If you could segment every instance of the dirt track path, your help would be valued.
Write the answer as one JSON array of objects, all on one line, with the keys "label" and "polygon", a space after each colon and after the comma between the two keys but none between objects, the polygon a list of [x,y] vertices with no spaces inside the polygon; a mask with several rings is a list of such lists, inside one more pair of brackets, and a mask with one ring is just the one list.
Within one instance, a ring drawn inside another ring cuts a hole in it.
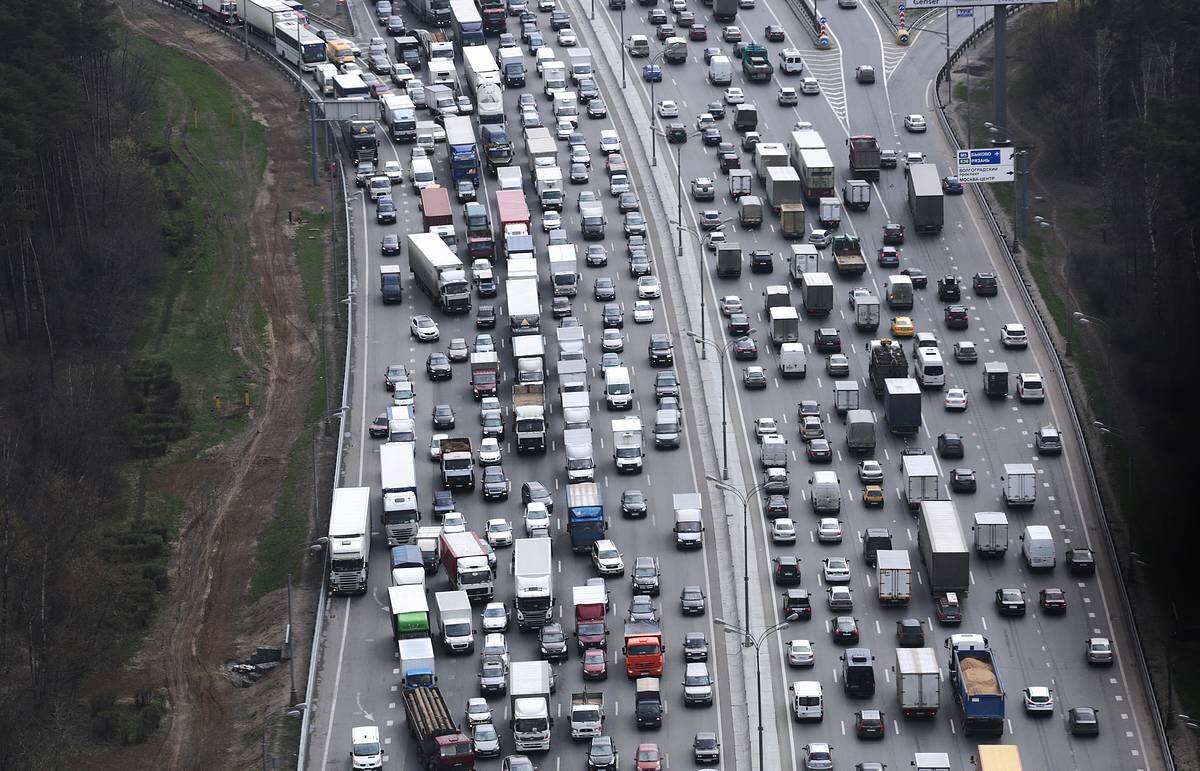
[{"label": "dirt track path", "polygon": [[[302,114],[297,118],[297,95],[278,73],[254,57],[244,63],[240,46],[172,11],[149,3],[121,3],[120,12],[128,24],[161,43],[169,45],[213,66],[251,106],[257,119],[267,126],[268,167],[260,180],[254,169],[246,168],[245,189],[257,191],[249,221],[256,292],[268,318],[268,349],[265,367],[266,387],[254,410],[251,429],[241,444],[229,447],[222,457],[196,464],[210,467],[195,470],[172,568],[171,591],[139,668],[151,687],[167,689],[171,718],[162,741],[134,751],[116,753],[124,767],[219,769],[239,766],[238,746],[248,713],[263,707],[263,698],[280,695],[265,682],[252,689],[236,689],[223,672],[225,662],[243,652],[235,648],[239,634],[253,634],[254,629],[239,629],[246,589],[254,568],[255,544],[259,528],[271,515],[285,475],[289,450],[303,427],[308,381],[318,358],[317,339],[309,318],[287,228],[287,210],[321,207],[317,190],[305,176],[307,151]],[[273,619],[274,628],[282,629],[282,620]]]}]

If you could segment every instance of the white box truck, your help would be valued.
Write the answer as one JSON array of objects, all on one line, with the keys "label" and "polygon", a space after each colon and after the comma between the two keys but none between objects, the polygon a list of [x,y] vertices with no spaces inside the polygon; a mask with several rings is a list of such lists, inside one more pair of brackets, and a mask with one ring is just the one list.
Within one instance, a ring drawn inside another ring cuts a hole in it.
[{"label": "white box truck", "polygon": [[1005,473],[1003,479],[1004,484],[1003,491],[1006,504],[1011,507],[1030,507],[1035,504],[1037,496],[1037,474],[1033,464],[1004,464]]},{"label": "white box truck", "polygon": [[578,291],[578,279],[576,247],[572,244],[557,244],[549,246],[549,265],[554,296],[575,296]]},{"label": "white box truck", "polygon": [[974,516],[974,545],[976,552],[982,556],[1003,556],[1008,549],[1009,541],[1009,523],[1006,515],[1002,512],[976,512]]},{"label": "white box truck", "polygon": [[328,535],[329,563],[329,589],[332,594],[364,594],[367,590],[370,544],[370,497],[371,491],[369,487],[335,488],[331,509]]},{"label": "white box truck", "polygon": [[940,483],[936,461],[930,455],[904,455],[901,459],[903,483],[902,488],[903,497],[910,510],[915,510],[925,501],[940,499]]},{"label": "white box truck", "polygon": [[786,343],[797,343],[799,339],[799,316],[795,308],[791,306],[777,306],[769,308],[769,316],[771,340],[774,344],[779,345]]},{"label": "white box truck", "polygon": [[906,717],[922,717],[931,718],[936,716],[940,703],[940,689],[941,675],[935,652],[930,648],[896,648],[897,695],[902,714]]},{"label": "white box truck", "polygon": [[613,458],[618,473],[641,473],[644,455],[642,425],[640,418],[632,417],[612,420],[613,440]]},{"label": "white box truck", "polygon": [[417,498],[417,485],[415,465],[415,448],[412,443],[400,442],[388,442],[380,447],[380,466],[382,501],[381,520],[385,530],[389,547],[411,542],[421,520]]},{"label": "white box truck", "polygon": [[510,702],[509,719],[515,747],[519,753],[549,751],[551,741],[551,719],[549,707],[553,676],[549,662],[545,661],[512,662],[509,671],[508,693]]},{"label": "white box truck", "polygon": [[436,592],[435,596],[438,618],[438,639],[447,653],[452,655],[472,653],[475,645],[471,602],[465,590]]},{"label": "white box truck", "polygon": [[911,599],[912,573],[908,550],[889,549],[876,551],[878,596],[879,602],[884,605],[907,605]]}]

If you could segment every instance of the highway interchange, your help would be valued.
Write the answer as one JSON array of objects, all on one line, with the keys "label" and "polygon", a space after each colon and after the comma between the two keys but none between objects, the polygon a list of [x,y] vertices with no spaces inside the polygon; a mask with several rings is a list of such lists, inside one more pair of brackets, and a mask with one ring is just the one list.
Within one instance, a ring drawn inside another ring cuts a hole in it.
[{"label": "highway interchange", "polygon": [[[1062,549],[1085,543],[1096,514],[1069,438],[1063,457],[1039,458],[1032,448],[1033,430],[1049,422],[1065,428],[1069,420],[1041,338],[1024,351],[1003,350],[997,340],[1002,323],[1030,320],[970,196],[946,198],[946,227],[939,237],[908,236],[901,263],[922,268],[932,279],[911,314],[917,330],[935,332],[947,359],[947,385],[967,387],[971,404],[964,414],[943,411],[941,391],[925,392],[920,445],[933,452],[933,437],[946,430],[964,435],[966,459],[939,464],[971,466],[979,476],[977,494],[952,494],[967,532],[974,511],[1001,510],[999,480],[1004,463],[1031,462],[1039,469],[1039,502],[1032,512],[1012,514],[1013,542],[1003,561],[972,560],[972,588],[960,629],[937,626],[928,594],[917,582],[907,610],[879,609],[856,534],[867,527],[887,527],[919,571],[915,522],[898,498],[900,440],[881,430],[878,457],[885,470],[886,507],[864,509],[853,458],[848,457],[821,356],[809,350],[809,378],[777,380],[760,303],[766,285],[789,283],[782,255],[789,249],[772,214],[758,232],[725,227],[743,249],[768,248],[777,254],[775,272],[717,281],[711,253],[705,252],[708,334],[728,340],[716,307],[719,295],[740,295],[759,331],[760,361],[769,373],[768,387],[760,392],[740,388],[741,362],[728,361],[731,466],[749,485],[759,478],[753,418],[776,417],[791,449],[792,513],[801,535],[795,547],[770,544],[769,523],[756,501],[750,514],[754,604],[767,609],[766,624],[781,620],[768,557],[792,552],[803,557],[804,585],[814,593],[813,620],[795,623],[763,648],[780,764],[801,768],[801,748],[809,741],[829,741],[840,769],[869,759],[906,769],[914,751],[949,751],[956,768],[969,768],[977,739],[963,736],[948,682],[936,720],[901,720],[888,670],[894,663],[894,620],[911,615],[926,620],[926,642],[946,665],[941,641],[949,632],[981,632],[990,638],[1009,698],[1004,742],[1020,744],[1026,768],[1155,768],[1157,753],[1144,711],[1147,698],[1124,655],[1100,578],[1069,578],[1062,566],[1052,575],[1029,574],[1017,560],[1019,525],[1050,524]],[[639,732],[632,723],[633,684],[624,677],[618,634],[631,594],[627,580],[611,579],[612,605],[607,727],[628,766],[639,741],[658,741],[673,767],[694,767],[689,746],[695,730],[720,731],[725,768],[740,767],[733,750],[754,733],[743,707],[745,685],[731,683],[728,663],[740,658],[738,642],[713,625],[713,617],[743,618],[738,607],[722,607],[722,583],[741,585],[741,572],[721,556],[740,551],[740,543],[716,545],[729,531],[711,516],[725,506],[740,519],[740,505],[705,483],[704,474],[720,473],[720,430],[704,409],[698,366],[685,331],[697,287],[680,279],[674,256],[674,203],[664,204],[676,177],[675,147],[660,140],[655,170],[627,151],[652,232],[652,258],[665,289],[651,326],[631,323],[636,281],[629,276],[616,199],[609,196],[597,140],[601,128],[618,128],[628,151],[635,141],[626,101],[644,116],[650,99],[636,58],[627,62],[629,87],[621,93],[619,68],[600,66],[602,92],[614,118],[579,121],[594,158],[591,184],[568,186],[563,226],[583,253],[574,195],[584,189],[599,191],[608,217],[607,268],[583,267],[574,312],[589,335],[589,361],[599,363],[600,310],[590,293],[595,276],[612,276],[627,314],[624,360],[635,373],[636,414],[653,424],[653,374],[644,355],[650,331],[669,331],[676,345],[676,371],[684,381],[685,442],[681,450],[657,451],[648,435],[645,472],[619,478],[612,469],[609,422],[597,373],[592,385],[597,471],[614,539],[630,566],[637,555],[659,556],[664,570],[660,603],[669,656],[663,681],[669,707],[661,732]],[[736,18],[747,39],[759,38],[765,24],[784,23],[788,42],[767,44],[773,60],[781,47],[798,47],[825,91],[786,109],[776,103],[777,86],[797,84],[778,72],[770,84],[744,83],[736,59],[734,81],[759,108],[763,140],[786,142],[793,122],[806,119],[823,134],[841,182],[847,168],[843,140],[849,133],[876,135],[884,148],[925,151],[944,171],[951,156],[936,127],[928,84],[943,55],[942,40],[921,34],[908,50],[887,43],[888,30],[866,3],[854,10],[828,9],[836,50],[817,53],[786,2],[760,0]],[[404,364],[417,373],[418,454],[426,521],[438,467],[428,460],[429,412],[438,402],[454,405],[461,433],[478,440],[478,405],[470,398],[467,364],[456,364],[453,380],[435,383],[423,377],[426,354],[456,337],[474,338],[473,316],[444,316],[407,280],[403,304],[382,306],[377,281],[382,234],[421,229],[416,197],[407,183],[397,191],[398,226],[376,226],[373,205],[356,191],[351,197],[356,286],[349,432],[342,486],[370,486],[379,504],[378,440],[368,439],[367,426],[391,401],[381,379],[387,364]],[[382,531],[376,533],[367,596],[329,601],[314,698],[308,766],[345,768],[351,726],[375,722],[383,732],[388,769],[411,766],[387,608],[388,558]],[[503,504],[460,493],[456,497],[473,530],[492,517],[504,516],[521,528],[520,483],[539,479],[555,492],[557,609],[569,631],[570,589],[594,575],[590,562],[566,548],[560,423],[553,372],[548,385],[551,441],[546,455],[505,454],[504,464],[515,494]],[[902,170],[884,170],[870,210],[843,218],[843,230],[861,235],[869,266],[861,280],[835,277],[835,309],[828,321],[801,320],[801,340],[808,344],[817,325],[839,328],[853,377],[865,383],[867,333],[854,331],[844,299],[853,286],[868,285],[879,295],[887,273],[872,260],[884,221],[908,222]],[[844,697],[818,569],[824,556],[850,557],[862,644],[874,651],[879,687],[871,700]],[[817,545],[804,492],[811,465],[796,434],[796,403],[819,399],[845,497],[842,508],[846,537],[841,545]],[[687,124],[721,91],[706,84],[702,49],[724,44],[707,8],[688,5],[709,28],[709,43],[691,42],[686,65],[666,65],[654,98],[676,100]],[[1042,371],[1051,391],[1044,405],[983,399],[979,365],[958,365],[948,353],[956,340],[974,340],[982,361],[1001,359],[1012,372]],[[718,706],[692,710],[682,706],[680,643],[688,631],[704,631],[713,646]],[[672,493],[704,492],[709,523],[703,552],[677,552],[670,534]],[[963,302],[972,310],[969,330],[945,330],[932,280],[948,272],[966,278]],[[818,678],[825,688],[826,719],[820,724],[794,724],[787,710],[787,683]],[[714,152],[693,138],[682,148],[683,178],[712,177],[724,216],[734,212]],[[478,693],[475,657],[465,661],[439,658],[439,682],[455,712]],[[540,769],[583,768],[585,744],[572,744],[560,719],[549,755],[535,760]],[[1064,711],[1071,706],[1100,707],[1102,730],[1099,738],[1073,739],[1065,730]],[[1027,685],[1051,685],[1059,702],[1053,718],[1034,719],[1021,712],[1020,691]],[[865,707],[885,710],[889,734],[881,743],[855,739],[852,713]],[[990,595],[998,587],[1022,587],[1031,601],[1029,615],[1012,621],[998,616]],[[1083,660],[1084,639],[1095,634],[1116,637],[1118,666],[1092,669]],[[710,602],[706,616],[687,620],[678,612],[678,592],[684,584],[703,584]],[[787,668],[782,643],[795,637],[813,640],[818,661],[812,671]],[[1032,602],[1046,585],[1063,587],[1071,607],[1065,617],[1043,617]],[[650,498],[650,518],[622,520],[617,502],[624,488],[642,488]],[[419,344],[408,336],[409,318],[417,313],[433,314],[442,328],[439,344]],[[558,703],[583,686],[575,651],[559,671]],[[974,298],[968,277],[990,269],[1002,278],[999,297]],[[519,163],[526,166],[515,93],[508,91],[505,108]],[[369,6],[352,4],[361,42],[381,33]],[[616,40],[622,21],[598,2],[594,32]],[[623,31],[652,35],[644,6],[629,4]],[[537,658],[534,636],[509,633],[513,661]],[[908,112],[923,112],[932,126],[927,135],[906,134],[899,121]],[[508,553],[501,549],[496,599],[512,598]],[[383,140],[379,159],[409,163],[409,148]],[[492,699],[506,754],[512,751],[506,727],[506,699]],[[870,87],[853,83],[858,64],[873,64],[881,77]],[[553,350],[547,274],[542,274],[543,328]],[[528,56],[529,80],[545,120],[551,113]],[[685,200],[685,224],[698,230],[697,212],[715,205]],[[486,179],[481,194],[495,217],[494,180]],[[496,333],[502,367],[508,369],[507,334]],[[970,21],[954,20],[952,40],[970,33]],[[577,31],[588,24],[586,8],[572,8]],[[531,194],[540,255],[546,244]],[[727,121],[721,121],[724,139],[737,140]],[[864,387],[864,407],[881,409]],[[442,574],[431,578],[431,590],[445,588]],[[697,254],[685,232],[685,258]],[[892,314],[883,306],[881,337]],[[443,153],[438,175],[450,177]]]}]

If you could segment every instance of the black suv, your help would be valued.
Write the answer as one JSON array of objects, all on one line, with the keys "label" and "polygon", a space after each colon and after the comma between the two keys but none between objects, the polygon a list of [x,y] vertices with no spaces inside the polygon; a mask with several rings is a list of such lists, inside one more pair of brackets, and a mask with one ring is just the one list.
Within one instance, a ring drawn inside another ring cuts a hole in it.
[{"label": "black suv", "polygon": [[777,586],[798,586],[801,582],[800,559],[791,555],[782,555],[772,559],[774,581]]},{"label": "black suv", "polygon": [[552,661],[565,661],[568,657],[568,651],[567,638],[560,623],[551,623],[542,627],[539,633],[539,650],[542,658]]},{"label": "black suv", "polygon": [[752,273],[769,273],[773,272],[774,263],[773,260],[774,255],[772,251],[765,249],[755,249],[750,254],[750,268]]},{"label": "black suv", "polygon": [[956,277],[947,275],[939,279],[937,283],[938,289],[938,300],[945,302],[959,302],[961,299],[961,288]]},{"label": "black suv", "polygon": [[623,517],[628,518],[641,518],[646,516],[648,511],[646,495],[640,490],[634,489],[628,489],[622,492],[621,501],[621,509]]},{"label": "black suv", "polygon": [[977,296],[983,297],[994,296],[998,295],[998,281],[995,274],[988,272],[975,273],[972,280],[973,290]]},{"label": "black suv", "polygon": [[685,124],[677,122],[673,122],[668,124],[666,128],[666,138],[669,143],[686,143],[688,134]]},{"label": "black suv", "polygon": [[943,458],[955,458],[960,459],[964,457],[964,446],[963,441],[960,435],[951,433],[941,433],[937,439],[937,448],[939,456]]},{"label": "black suv", "polygon": [[838,331],[833,328],[820,328],[814,331],[814,347],[818,352],[827,353],[839,353],[842,349],[842,345]]},{"label": "black suv", "polygon": [[1073,575],[1092,575],[1095,571],[1095,561],[1093,552],[1087,548],[1074,548],[1068,550],[1066,556],[1066,562],[1069,572]]},{"label": "black suv", "polygon": [[656,333],[651,335],[648,345],[648,352],[650,360],[651,366],[669,366],[673,364],[673,346],[668,335],[661,333]]},{"label": "black suv", "polygon": [[480,305],[476,313],[475,324],[476,328],[481,329],[491,329],[495,327],[496,323],[496,314],[495,307],[491,305]]},{"label": "black suv", "polygon": [[783,614],[785,619],[792,620],[791,616],[795,616],[795,620],[810,620],[812,612],[810,594],[804,589],[793,588],[784,592]]},{"label": "black suv", "polygon": [[897,246],[903,244],[905,239],[905,225],[897,223],[888,223],[883,226],[883,244]]},{"label": "black suv", "polygon": [[652,557],[636,557],[631,578],[634,594],[647,594],[651,596],[657,596],[660,592],[660,573],[658,561]]}]

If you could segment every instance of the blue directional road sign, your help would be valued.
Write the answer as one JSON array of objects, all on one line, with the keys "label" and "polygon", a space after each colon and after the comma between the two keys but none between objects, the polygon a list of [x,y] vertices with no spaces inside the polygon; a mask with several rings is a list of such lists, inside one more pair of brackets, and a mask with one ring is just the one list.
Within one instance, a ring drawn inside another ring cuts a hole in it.
[{"label": "blue directional road sign", "polygon": [[1008,147],[999,148],[966,149],[957,151],[957,175],[962,183],[1007,182],[1014,180],[1014,165],[1013,158],[1014,148]]}]

